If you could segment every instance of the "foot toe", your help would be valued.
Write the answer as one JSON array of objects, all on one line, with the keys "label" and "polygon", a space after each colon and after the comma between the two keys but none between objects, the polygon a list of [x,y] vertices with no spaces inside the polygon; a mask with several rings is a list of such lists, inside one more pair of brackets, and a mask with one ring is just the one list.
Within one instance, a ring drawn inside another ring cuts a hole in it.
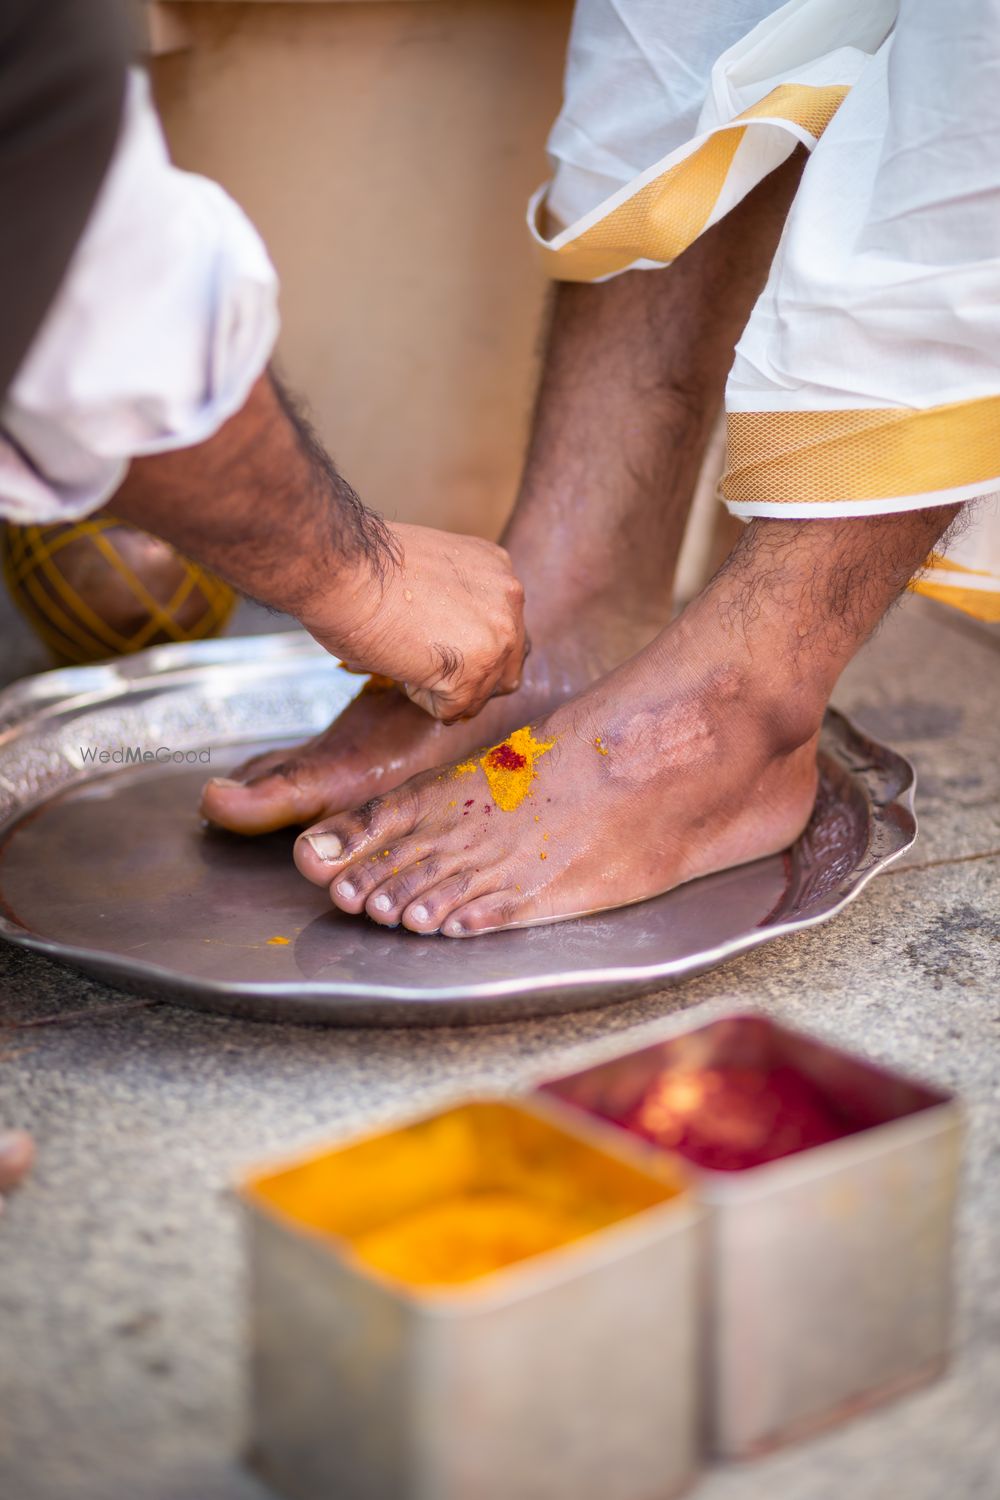
[{"label": "foot toe", "polygon": [[444,936],[461,938],[470,937],[516,925],[525,919],[523,899],[516,893],[507,889],[486,893],[456,907],[440,926]]},{"label": "foot toe", "polygon": [[365,901],[365,910],[373,920],[390,925],[398,925],[402,919],[403,912],[416,902],[425,899],[425,894],[450,873],[453,863],[447,861],[446,857],[426,853],[417,849],[402,850],[398,856],[399,866],[371,892]]},{"label": "foot toe", "polygon": [[216,778],[206,783],[202,793],[201,811],[210,821],[238,833],[260,834],[320,817],[329,807],[329,768],[307,758],[276,754],[258,758],[225,778]]},{"label": "foot toe", "polygon": [[[412,832],[414,817],[412,796],[401,790],[391,793],[388,797],[372,799],[354,811],[315,824],[297,838],[294,850],[295,863],[300,872],[315,883],[325,886],[348,866],[353,867],[367,856],[383,854],[386,858],[392,846]],[[346,878],[353,884],[353,875]]]},{"label": "foot toe", "polygon": [[409,904],[402,910],[400,918],[402,925],[413,931],[425,933],[438,931],[449,916],[456,908],[469,900],[474,891],[475,876],[473,871],[467,869],[459,871],[436,884],[432,884],[410,900]]},{"label": "foot toe", "polygon": [[[355,859],[334,879],[330,889],[331,898],[336,905],[349,912],[361,912],[371,897],[385,889],[397,876],[401,877],[419,858],[411,840],[379,849],[376,847],[369,855]],[[375,910],[380,913],[390,909],[381,902]]]},{"label": "foot toe", "polygon": [[349,850],[359,831],[351,826],[349,817],[339,819],[315,825],[297,838],[294,846],[293,855],[296,866],[305,877],[318,885],[327,886],[335,875],[348,861],[352,856]]}]

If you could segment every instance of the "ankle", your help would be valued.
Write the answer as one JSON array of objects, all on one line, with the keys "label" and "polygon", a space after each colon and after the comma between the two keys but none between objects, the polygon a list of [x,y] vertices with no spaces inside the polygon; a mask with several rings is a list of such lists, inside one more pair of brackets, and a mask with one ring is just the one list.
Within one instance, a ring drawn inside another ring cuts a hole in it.
[{"label": "ankle", "polygon": [[577,587],[574,579],[528,576],[514,559],[514,570],[525,586],[525,618],[528,635],[536,648],[564,650],[577,641],[591,656],[596,649],[599,655],[609,657],[608,666],[616,665],[654,640],[669,622],[671,611],[669,602],[660,608],[660,601],[638,600],[616,589]]},{"label": "ankle", "polygon": [[763,762],[789,757],[813,743],[822,724],[831,685],[817,665],[785,651],[776,639],[772,646],[729,627],[715,600],[703,594],[690,604],[658,640],[669,654],[662,671],[677,676],[678,664],[690,690],[715,706],[728,725],[734,748],[756,747]]},{"label": "ankle", "polygon": [[615,523],[613,515],[596,530],[577,514],[574,503],[567,499],[563,505],[549,505],[551,524],[543,531],[533,524],[514,522],[501,539],[525,588],[529,608],[544,621],[557,625],[571,622],[575,629],[593,620],[598,627],[605,621],[619,621],[630,630],[631,639],[650,640],[669,621],[672,611],[674,574],[683,536],[686,505],[674,516],[654,522]]}]

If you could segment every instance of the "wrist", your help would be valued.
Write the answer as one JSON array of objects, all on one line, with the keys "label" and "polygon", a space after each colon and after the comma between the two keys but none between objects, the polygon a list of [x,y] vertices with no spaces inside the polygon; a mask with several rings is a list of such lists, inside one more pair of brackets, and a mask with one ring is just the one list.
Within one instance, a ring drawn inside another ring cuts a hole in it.
[{"label": "wrist", "polygon": [[395,564],[390,560],[388,568],[365,555],[352,557],[341,555],[324,566],[314,564],[305,569],[295,585],[293,605],[288,609],[309,633],[329,650],[347,662],[375,666],[380,659],[380,623],[385,617]]}]

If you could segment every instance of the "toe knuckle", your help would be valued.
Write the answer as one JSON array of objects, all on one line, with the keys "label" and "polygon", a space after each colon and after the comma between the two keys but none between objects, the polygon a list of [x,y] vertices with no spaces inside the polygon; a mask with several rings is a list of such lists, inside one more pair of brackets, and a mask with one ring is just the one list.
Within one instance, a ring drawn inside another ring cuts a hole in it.
[{"label": "toe knuckle", "polygon": [[424,863],[421,869],[410,871],[397,880],[393,882],[389,892],[395,904],[408,904],[425,886],[428,880],[433,878],[434,867],[429,861]]},{"label": "toe knuckle", "polygon": [[384,804],[382,797],[372,797],[358,807],[355,812],[355,816],[364,830],[370,830],[376,822]]},{"label": "toe knuckle", "polygon": [[305,778],[307,771],[307,762],[297,757],[290,757],[271,767],[263,767],[259,774],[261,778],[277,778],[293,786],[299,785]]},{"label": "toe knuckle", "polygon": [[436,881],[440,872],[440,864],[438,859],[432,856],[427,856],[407,876],[407,889],[416,891],[424,888]]}]

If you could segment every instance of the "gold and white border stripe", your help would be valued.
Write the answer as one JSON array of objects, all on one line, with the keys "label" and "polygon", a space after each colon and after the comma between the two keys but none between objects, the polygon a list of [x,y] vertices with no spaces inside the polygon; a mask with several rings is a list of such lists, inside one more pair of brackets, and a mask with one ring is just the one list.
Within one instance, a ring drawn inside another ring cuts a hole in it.
[{"label": "gold and white border stripe", "polygon": [[[678,257],[715,219],[736,154],[749,128],[776,125],[790,136],[789,153],[797,141],[812,149],[850,89],[848,84],[816,85],[788,83],[777,86],[757,103],[652,166],[569,227],[547,240],[538,226],[544,210],[545,187],[529,203],[528,222],[547,274],[558,280],[599,281],[635,266],[664,266]],[[756,185],[749,177],[744,191]]]},{"label": "gold and white border stripe", "polygon": [[1000,575],[967,567],[939,554],[932,554],[924,571],[910,585],[912,591],[941,602],[988,623],[1000,623]]},{"label": "gold and white border stripe", "polygon": [[1000,395],[920,409],[894,408],[727,412],[727,469],[719,489],[734,514],[803,517],[819,514],[838,516],[877,514],[955,503],[1000,491]]}]

